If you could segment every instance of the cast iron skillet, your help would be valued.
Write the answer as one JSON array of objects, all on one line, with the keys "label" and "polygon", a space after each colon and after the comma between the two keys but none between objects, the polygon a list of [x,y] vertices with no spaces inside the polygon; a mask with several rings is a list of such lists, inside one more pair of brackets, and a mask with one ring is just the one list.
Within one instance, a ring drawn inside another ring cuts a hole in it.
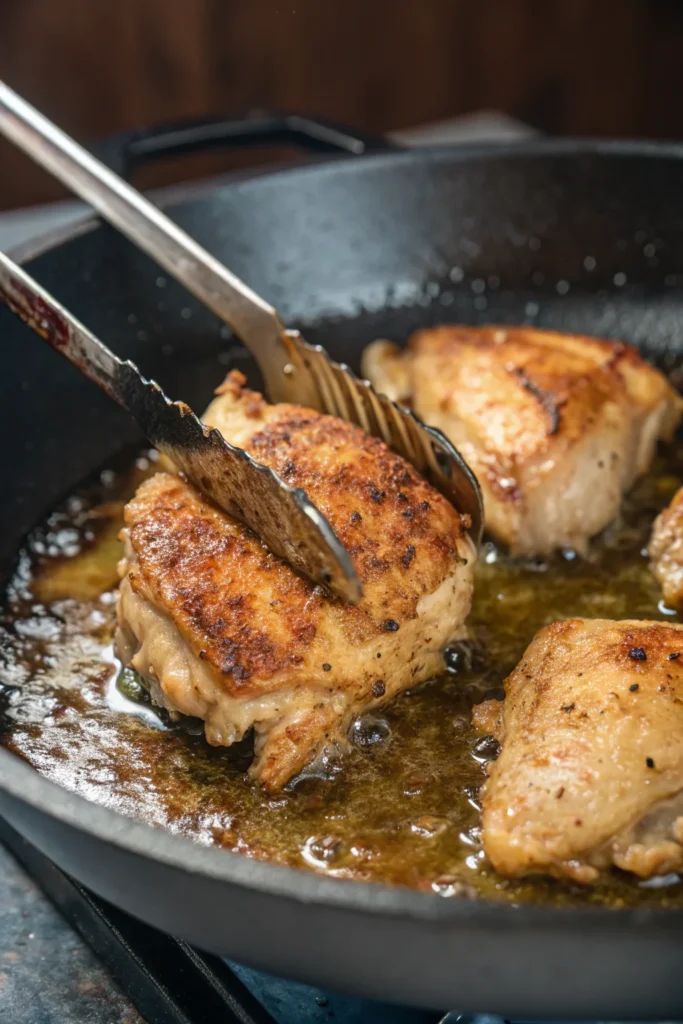
[{"label": "cast iron skillet", "polygon": [[[378,335],[402,339],[416,326],[447,320],[533,323],[627,339],[671,369],[683,351],[683,147],[648,144],[540,141],[520,145],[392,152],[321,162],[222,187],[172,205],[172,215],[313,340],[356,366],[363,345]],[[24,835],[67,871],[118,906],[176,935],[245,963],[321,985],[411,1004],[531,1017],[678,1017],[683,1011],[683,918],[679,912],[501,906],[436,897],[384,886],[336,881],[206,848],[127,819],[62,790],[6,751],[0,749],[0,812]],[[30,260],[31,271],[113,347],[160,381],[168,393],[202,407],[225,366],[231,342],[213,318],[114,231],[92,221]],[[128,418],[1,310],[0,428],[2,435],[0,554],[6,572],[21,538],[70,488],[136,436]],[[189,143],[184,131],[131,140],[138,157]],[[215,126],[194,131],[218,144],[221,132]],[[352,153],[369,147],[345,137]]]}]

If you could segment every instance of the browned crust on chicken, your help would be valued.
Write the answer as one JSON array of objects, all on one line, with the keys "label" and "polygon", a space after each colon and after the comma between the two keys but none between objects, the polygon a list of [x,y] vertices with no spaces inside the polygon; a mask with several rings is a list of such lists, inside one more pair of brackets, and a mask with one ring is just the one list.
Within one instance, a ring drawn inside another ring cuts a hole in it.
[{"label": "browned crust on chicken", "polygon": [[464,635],[464,621],[471,605],[474,553],[464,519],[406,463],[352,425],[291,406],[269,406],[232,375],[206,415],[231,442],[246,448],[294,485],[304,487],[346,544],[365,590],[357,607],[334,599],[267,551],[256,537],[217,508],[182,478],[163,472],[142,485],[125,510],[125,556],[121,564],[117,643],[121,658],[145,676],[155,699],[172,710],[203,718],[208,742],[229,746],[254,726],[256,758],[251,772],[271,790],[281,786],[325,746],[343,741],[353,715],[435,675],[443,666],[441,650],[451,640]]},{"label": "browned crust on chicken", "polygon": [[651,561],[651,568],[661,586],[665,602],[670,608],[683,609],[683,487],[677,491],[668,507],[660,513],[654,523],[648,551]]},{"label": "browned crust on chicken", "polygon": [[683,805],[676,802],[683,792],[683,626],[660,622],[589,620],[576,619],[555,623],[539,631],[505,685],[505,704],[487,702],[474,710],[475,727],[494,734],[503,746],[498,760],[492,763],[483,792],[482,824],[484,849],[497,870],[508,876],[545,873],[585,883],[595,881],[600,869],[611,864],[645,877],[683,867]]},{"label": "browned crust on chicken", "polygon": [[219,396],[208,408],[204,420],[220,429],[229,441],[234,436],[230,420],[246,407],[249,423],[237,440],[259,461],[273,469],[288,485],[302,488],[330,522],[351,557],[364,589],[358,623],[373,619],[373,629],[381,629],[386,620],[399,620],[412,616],[421,596],[432,591],[447,573],[470,524],[450,503],[421,477],[410,464],[390,450],[382,441],[368,435],[352,423],[288,404],[268,405],[261,395],[242,387],[242,374],[231,373],[218,391]]},{"label": "browned crust on chicken", "polygon": [[[180,477],[161,473],[145,482],[125,508],[124,519],[138,563],[127,575],[135,592],[149,591],[179,627],[197,655],[219,672],[224,688],[236,694],[267,686],[271,676],[288,666],[299,664],[317,630],[320,609],[326,598],[264,548],[257,537],[228,518]],[[277,608],[277,615],[269,614],[267,633],[260,628],[259,617],[268,608]]]},{"label": "browned crust on chicken", "polygon": [[[378,388],[396,399],[410,401],[420,417],[443,430],[461,449],[484,487],[488,530],[519,552],[542,553],[556,546],[581,545],[616,514],[622,492],[649,465],[657,436],[670,437],[680,417],[680,400],[661,373],[647,364],[633,348],[623,343],[521,327],[475,327],[455,325],[419,331],[411,337],[403,354],[386,343],[375,343],[364,356],[364,371]],[[579,500],[568,521],[562,522],[562,511],[557,514],[557,527],[547,531],[542,523],[533,523],[533,505],[549,487],[575,494],[587,469],[603,478],[603,495],[592,495],[588,513]],[[570,467],[576,478],[573,484],[562,467]]]}]

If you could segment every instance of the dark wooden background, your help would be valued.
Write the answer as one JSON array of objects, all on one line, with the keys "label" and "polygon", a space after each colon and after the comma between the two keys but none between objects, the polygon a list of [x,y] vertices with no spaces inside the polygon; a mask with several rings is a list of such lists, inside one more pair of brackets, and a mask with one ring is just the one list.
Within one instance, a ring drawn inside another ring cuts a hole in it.
[{"label": "dark wooden background", "polygon": [[[123,128],[186,115],[275,107],[325,115],[374,131],[404,127],[486,107],[504,110],[554,134],[683,137],[683,4],[673,0],[0,0],[0,75],[80,139],[89,140]],[[59,190],[6,144],[0,143],[0,208],[53,198]],[[188,167],[157,170],[158,181],[215,169],[216,161],[205,159]]]}]

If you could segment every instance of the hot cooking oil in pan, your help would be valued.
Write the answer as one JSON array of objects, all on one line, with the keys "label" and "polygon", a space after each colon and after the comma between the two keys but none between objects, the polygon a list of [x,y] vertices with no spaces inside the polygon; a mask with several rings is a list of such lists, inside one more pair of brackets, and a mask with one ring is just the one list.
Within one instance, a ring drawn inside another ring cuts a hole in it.
[{"label": "hot cooking oil in pan", "polygon": [[675,876],[641,885],[613,870],[595,887],[582,889],[539,879],[522,883],[505,881],[489,867],[480,844],[478,796],[487,760],[497,755],[494,741],[474,733],[470,723],[471,704],[501,691],[501,684],[538,628],[555,619],[576,616],[619,618],[673,618],[662,602],[643,553],[653,518],[683,481],[683,451],[675,445],[660,455],[652,473],[632,492],[621,520],[596,541],[585,561],[568,551],[548,560],[513,562],[489,544],[482,551],[472,618],[474,642],[449,653],[450,673],[415,691],[402,694],[379,715],[366,716],[352,729],[350,750],[309,770],[277,797],[267,797],[245,777],[251,754],[248,741],[229,750],[207,746],[200,722],[171,723],[150,704],[135,674],[118,666],[112,652],[118,538],[124,502],[155,465],[146,455],[120,473],[108,469],[51,515],[29,538],[5,596],[0,625],[0,742],[47,777],[93,801],[207,844],[337,877],[402,884],[448,896],[481,896],[516,902],[683,905],[683,887]]}]

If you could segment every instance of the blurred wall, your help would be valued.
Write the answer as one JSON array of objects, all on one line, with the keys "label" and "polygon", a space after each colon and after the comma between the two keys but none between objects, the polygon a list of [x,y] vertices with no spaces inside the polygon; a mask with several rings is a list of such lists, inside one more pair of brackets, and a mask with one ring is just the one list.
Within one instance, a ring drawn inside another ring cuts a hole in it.
[{"label": "blurred wall", "polygon": [[[80,139],[89,140],[123,128],[181,116],[213,112],[240,112],[254,106],[283,108],[325,115],[374,131],[405,127],[486,107],[504,110],[553,134],[683,137],[683,3],[668,0],[0,0],[0,75]],[[6,144],[0,142],[0,208],[53,198],[59,190]],[[216,162],[203,160],[181,174],[206,173]],[[180,175],[181,170],[158,170],[159,181]]]}]

